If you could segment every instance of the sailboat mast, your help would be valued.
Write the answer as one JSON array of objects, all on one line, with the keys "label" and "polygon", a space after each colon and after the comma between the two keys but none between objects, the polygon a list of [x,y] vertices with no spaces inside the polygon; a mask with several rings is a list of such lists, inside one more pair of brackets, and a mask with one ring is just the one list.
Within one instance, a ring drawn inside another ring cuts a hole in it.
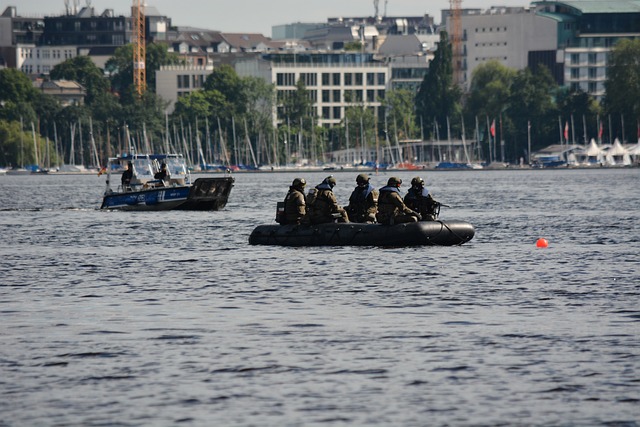
[{"label": "sailboat mast", "polygon": [[32,121],[31,123],[32,136],[33,138],[34,148],[35,164],[39,167],[40,165],[39,160],[37,140],[36,137],[34,124]]}]

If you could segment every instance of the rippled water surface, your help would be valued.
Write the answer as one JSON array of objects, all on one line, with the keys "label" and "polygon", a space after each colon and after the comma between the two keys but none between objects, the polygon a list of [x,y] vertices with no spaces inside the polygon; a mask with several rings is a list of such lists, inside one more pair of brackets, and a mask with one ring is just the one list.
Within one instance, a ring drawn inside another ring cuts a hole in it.
[{"label": "rippled water surface", "polygon": [[[99,211],[104,176],[0,176],[0,426],[404,426],[585,425],[638,426],[640,418],[640,169],[604,170],[565,170],[427,172],[421,174],[438,200],[452,207],[444,208],[440,218],[466,220],[476,225],[476,238],[461,247],[382,248],[288,248],[248,246],[248,235],[256,225],[273,222],[276,202],[282,199],[295,174],[238,174],[226,209],[219,212],[128,213]],[[336,196],[345,205],[358,173],[339,172]],[[381,187],[391,174],[384,172],[371,176],[375,187]],[[319,183],[327,173],[302,173],[309,183]],[[550,241],[547,249],[535,248],[539,236]],[[397,172],[407,184],[415,173]]]}]

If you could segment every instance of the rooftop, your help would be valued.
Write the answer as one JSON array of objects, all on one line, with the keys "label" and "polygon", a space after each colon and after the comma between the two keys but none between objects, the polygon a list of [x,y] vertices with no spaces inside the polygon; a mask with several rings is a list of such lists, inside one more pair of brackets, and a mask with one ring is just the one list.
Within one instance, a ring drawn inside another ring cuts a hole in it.
[{"label": "rooftop", "polygon": [[600,13],[640,13],[640,0],[567,0],[563,1],[551,0],[539,0],[532,3],[538,6],[549,5],[554,5],[567,6],[575,9],[579,11],[583,14]]}]

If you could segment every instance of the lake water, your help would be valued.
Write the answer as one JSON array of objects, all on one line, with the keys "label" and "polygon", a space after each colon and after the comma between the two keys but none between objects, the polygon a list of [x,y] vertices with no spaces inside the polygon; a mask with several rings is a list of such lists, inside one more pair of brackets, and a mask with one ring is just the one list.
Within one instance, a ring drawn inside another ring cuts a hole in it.
[{"label": "lake water", "polygon": [[[0,176],[0,426],[493,426],[497,425],[574,426],[640,426],[640,169],[396,172],[407,184],[414,175],[421,175],[438,200],[452,207],[442,209],[441,219],[467,220],[476,226],[476,238],[460,247],[381,248],[289,248],[248,246],[248,235],[258,224],[273,223],[276,202],[282,200],[296,173],[239,174],[224,211],[149,213],[99,211],[104,176]],[[346,204],[358,173],[338,172],[337,200]],[[391,172],[371,175],[374,186],[383,187]],[[300,174],[315,186],[327,172]],[[540,236],[550,241],[547,249],[535,247]]]}]

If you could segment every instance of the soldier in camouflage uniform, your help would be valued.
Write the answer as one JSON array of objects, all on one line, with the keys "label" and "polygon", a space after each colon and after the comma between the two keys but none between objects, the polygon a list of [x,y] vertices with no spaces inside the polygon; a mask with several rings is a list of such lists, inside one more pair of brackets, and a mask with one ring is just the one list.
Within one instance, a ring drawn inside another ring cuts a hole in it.
[{"label": "soldier in camouflage uniform", "polygon": [[356,179],[356,186],[351,195],[349,200],[349,204],[346,208],[350,221],[358,223],[376,223],[376,218],[379,192],[369,183],[370,177],[366,174],[359,174]]},{"label": "soldier in camouflage uniform", "polygon": [[424,186],[424,180],[419,177],[414,177],[411,182],[412,186],[408,191],[404,199],[405,204],[411,209],[420,213],[423,221],[435,221],[437,218],[437,214],[439,202],[436,201]]},{"label": "soldier in camouflage uniform", "polygon": [[336,180],[332,175],[323,180],[323,182],[315,187],[315,189],[311,190],[307,196],[307,204],[308,218],[311,224],[318,224],[336,222],[349,222],[346,211],[338,205],[336,198],[332,190],[336,184]]},{"label": "soldier in camouflage uniform", "polygon": [[306,204],[304,192],[306,181],[302,178],[296,178],[290,187],[289,191],[284,200],[284,224],[300,224],[303,218],[306,214]]},{"label": "soldier in camouflage uniform", "polygon": [[379,223],[389,225],[400,223],[415,222],[420,219],[420,214],[407,207],[401,197],[399,188],[402,182],[398,177],[390,177],[386,186],[380,189],[380,194],[378,202],[378,210],[377,219]]}]

